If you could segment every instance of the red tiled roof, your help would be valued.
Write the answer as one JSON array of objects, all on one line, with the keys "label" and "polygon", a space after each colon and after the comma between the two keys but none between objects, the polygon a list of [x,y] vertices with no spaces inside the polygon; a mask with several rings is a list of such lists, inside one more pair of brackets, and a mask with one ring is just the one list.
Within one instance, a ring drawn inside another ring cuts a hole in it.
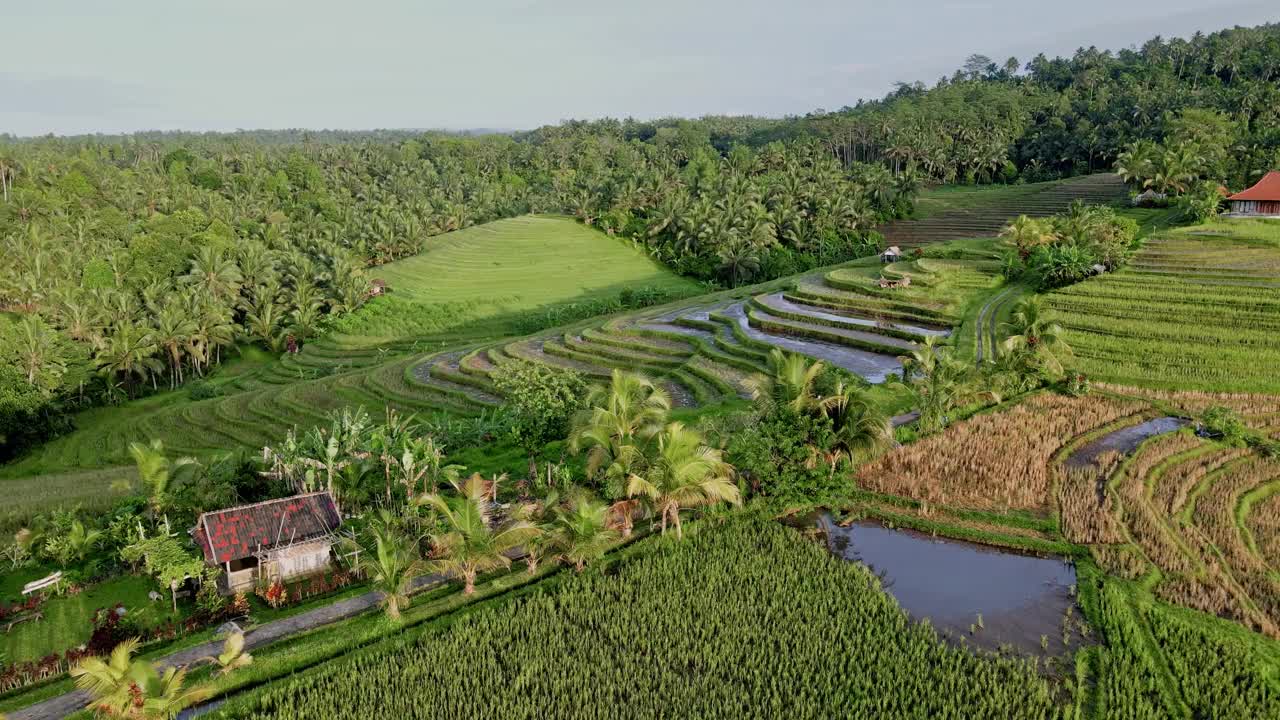
[{"label": "red tiled roof", "polygon": [[195,540],[201,548],[208,563],[219,564],[253,556],[259,551],[328,535],[337,529],[341,523],[333,498],[328,492],[316,492],[206,513],[197,518]]},{"label": "red tiled roof", "polygon": [[1280,171],[1270,171],[1260,181],[1253,186],[1241,192],[1230,196],[1228,200],[1280,202]]}]

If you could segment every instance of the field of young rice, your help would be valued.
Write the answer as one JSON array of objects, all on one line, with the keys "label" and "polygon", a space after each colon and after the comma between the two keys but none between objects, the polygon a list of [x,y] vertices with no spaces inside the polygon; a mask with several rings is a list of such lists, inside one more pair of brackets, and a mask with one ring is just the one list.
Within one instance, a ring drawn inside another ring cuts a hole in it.
[{"label": "field of young rice", "polygon": [[1054,320],[1066,329],[1065,338],[1074,351],[1077,367],[1090,376],[1123,384],[1172,389],[1280,393],[1280,377],[1273,369],[1280,366],[1280,250],[1229,236],[1230,224],[1219,223],[1213,236],[1173,232],[1150,241],[1128,269],[1099,277],[1059,290],[1048,297]]},{"label": "field of young rice", "polygon": [[871,573],[858,564],[841,561],[794,531],[756,513],[706,523],[683,542],[655,538],[652,548],[609,573],[571,577],[557,589],[472,614],[447,626],[358,653],[233,701],[212,716],[323,720],[352,717],[441,718],[463,717],[740,718],[920,717],[951,718],[1005,717],[1015,707],[1019,718],[1057,718],[1069,714],[1055,682],[1041,678],[1025,660],[987,658],[943,643],[929,626],[910,622]]}]

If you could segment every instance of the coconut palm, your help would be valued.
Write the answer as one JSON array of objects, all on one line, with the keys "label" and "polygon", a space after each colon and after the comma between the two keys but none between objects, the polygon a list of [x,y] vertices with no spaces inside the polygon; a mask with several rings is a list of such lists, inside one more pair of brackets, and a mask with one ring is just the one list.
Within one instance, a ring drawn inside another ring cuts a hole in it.
[{"label": "coconut palm", "polygon": [[859,458],[871,456],[893,444],[894,438],[890,417],[858,390],[839,383],[832,394],[822,401],[822,411],[832,421],[833,441],[826,452],[833,476],[838,461],[843,458],[853,462]]},{"label": "coconut palm", "polygon": [[91,710],[97,710],[116,717],[127,717],[127,712],[134,702],[130,692],[133,681],[130,674],[133,664],[132,656],[139,644],[138,638],[132,638],[119,643],[105,659],[98,657],[85,658],[69,671],[78,688],[90,693],[94,700],[86,707]]},{"label": "coconut palm", "polygon": [[60,375],[65,369],[65,363],[58,354],[55,334],[36,316],[25,316],[21,323],[22,332],[19,336],[18,356],[21,360],[29,384],[35,384],[37,376],[51,367]]},{"label": "coconut palm", "polygon": [[754,376],[747,381],[752,391],[752,398],[764,408],[785,407],[797,413],[802,413],[818,409],[822,399],[817,391],[817,382],[826,367],[821,361],[811,361],[799,354],[785,354],[775,347],[769,354],[769,373]]},{"label": "coconut palm", "polygon": [[740,502],[739,490],[732,480],[733,468],[723,460],[719,450],[708,447],[700,434],[678,422],[669,423],[657,436],[654,455],[641,471],[632,473],[628,478],[627,495],[645,500],[660,519],[663,534],[669,523],[675,525],[677,537],[682,537],[680,514],[682,509],[728,502],[736,504]]},{"label": "coconut palm", "polygon": [[88,692],[93,698],[86,708],[114,717],[143,720],[176,718],[181,711],[208,697],[210,693],[206,688],[185,686],[186,669],[170,667],[161,675],[149,661],[132,657],[139,644],[137,637],[121,643],[114,648],[107,659],[92,656],[81,661],[69,671],[79,688]]},{"label": "coconut palm", "polygon": [[588,496],[582,495],[572,500],[567,508],[557,508],[552,529],[555,545],[565,562],[573,565],[578,572],[582,572],[588,564],[602,557],[619,538],[619,533],[609,526],[609,506]]},{"label": "coconut palm", "polygon": [[171,388],[182,382],[182,358],[192,333],[197,329],[186,306],[190,304],[190,297],[181,301],[165,304],[157,316],[153,334],[153,340],[169,361],[171,376]]},{"label": "coconut palm", "polygon": [[51,544],[56,547],[54,554],[60,562],[64,564],[83,563],[95,549],[100,545],[105,537],[103,531],[87,527],[84,523],[77,519],[71,522],[70,526],[64,534],[52,539]]},{"label": "coconut palm", "polygon": [[171,461],[165,456],[163,442],[157,438],[147,445],[137,442],[130,443],[128,450],[136,465],[142,484],[148,495],[148,503],[154,516],[158,517],[169,509],[172,487],[179,482],[190,480],[201,471],[201,467],[197,461],[187,456]]},{"label": "coconut palm", "polygon": [[123,378],[127,386],[131,387],[135,375],[145,378],[150,373],[158,371],[162,365],[154,357],[157,347],[152,333],[132,322],[126,322],[117,326],[115,330],[106,340],[104,347],[99,350],[95,357],[95,361],[101,370]]},{"label": "coconut palm", "polygon": [[1026,258],[1034,248],[1051,243],[1055,236],[1051,224],[1043,220],[1021,215],[1001,230],[1000,236],[1013,244],[1021,257]]},{"label": "coconut palm", "polygon": [[245,636],[242,632],[229,634],[224,642],[222,651],[218,655],[206,657],[205,661],[218,666],[220,675],[226,675],[238,669],[244,668],[253,663],[253,656],[245,650]]},{"label": "coconut palm", "polygon": [[749,280],[761,269],[761,259],[758,249],[747,240],[734,240],[718,251],[719,269],[730,278],[731,286],[736,287],[744,281]]},{"label": "coconut palm", "polygon": [[381,593],[381,602],[389,618],[397,622],[401,616],[401,608],[408,604],[409,583],[420,568],[421,564],[416,552],[416,544],[388,524],[374,524],[372,528],[374,539],[374,546],[371,551],[360,553],[359,568],[369,578],[375,589]]},{"label": "coconut palm", "polygon": [[225,256],[221,249],[216,246],[204,245],[197,250],[189,271],[182,279],[184,282],[202,287],[211,297],[223,301],[230,300],[238,294],[244,279],[239,267],[234,259]]},{"label": "coconut palm", "polygon": [[637,442],[650,439],[661,429],[671,408],[671,398],[663,388],[644,376],[614,369],[608,386],[595,386],[591,390],[570,439],[570,448],[575,453],[588,447],[587,472],[593,477],[603,469],[605,477],[613,483],[624,480],[634,465],[643,458]]},{"label": "coconut palm", "polygon": [[922,430],[929,432],[940,429],[948,423],[951,415],[957,409],[977,402],[998,401],[998,396],[990,391],[979,388],[977,375],[971,366],[953,357],[949,348],[934,348],[933,343],[925,342],[923,347],[910,355],[898,358],[905,366],[904,375],[915,400],[915,405],[920,414],[919,424]]},{"label": "coconut palm", "polygon": [[1008,322],[1001,326],[1010,334],[1002,344],[1009,351],[1024,350],[1032,354],[1047,371],[1056,375],[1061,374],[1064,370],[1062,357],[1070,354],[1071,350],[1063,338],[1063,332],[1061,327],[1047,318],[1044,305],[1039,296],[1031,296],[1016,304]]},{"label": "coconut palm", "polygon": [[447,530],[430,536],[435,559],[431,564],[438,572],[463,579],[465,595],[474,593],[476,579],[480,573],[511,566],[509,554],[527,540],[540,534],[541,530],[527,520],[517,519],[496,527],[490,512],[487,483],[478,473],[465,480],[453,485],[455,492],[448,494],[432,493],[419,497],[419,502],[435,511]]}]

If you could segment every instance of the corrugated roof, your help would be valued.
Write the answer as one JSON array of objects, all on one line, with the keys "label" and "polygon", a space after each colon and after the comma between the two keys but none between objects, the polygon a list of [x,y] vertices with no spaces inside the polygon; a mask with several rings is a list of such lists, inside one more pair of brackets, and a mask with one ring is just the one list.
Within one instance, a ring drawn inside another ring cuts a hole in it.
[{"label": "corrugated roof", "polygon": [[1228,200],[1280,202],[1280,171],[1270,171],[1257,183],[1248,189],[1230,196]]},{"label": "corrugated roof", "polygon": [[254,556],[257,552],[325,536],[336,530],[341,523],[333,498],[327,491],[321,491],[220,510],[201,515],[197,521],[195,537],[209,563],[218,564]]}]

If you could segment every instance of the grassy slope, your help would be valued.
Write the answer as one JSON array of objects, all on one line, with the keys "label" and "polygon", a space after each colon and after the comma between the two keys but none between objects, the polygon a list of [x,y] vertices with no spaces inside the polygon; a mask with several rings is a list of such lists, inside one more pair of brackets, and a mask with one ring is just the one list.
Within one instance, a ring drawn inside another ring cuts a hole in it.
[{"label": "grassy slope", "polygon": [[[339,334],[352,345],[391,341],[440,331],[445,328],[497,318],[540,307],[599,297],[616,296],[623,288],[650,287],[681,292],[697,288],[696,283],[673,274],[638,249],[567,218],[550,216],[527,216],[476,226],[441,237],[423,254],[374,269],[373,275],[387,280],[391,291],[386,298],[375,301],[338,323]],[[511,332],[500,323],[492,326],[494,336]]]},{"label": "grassy slope", "polygon": [[[283,433],[289,426],[315,420],[307,411],[313,403],[318,413],[343,400],[379,405],[379,389],[351,388],[343,398],[334,393],[333,372],[365,366],[348,385],[380,373],[379,387],[401,383],[403,370],[389,361],[415,351],[408,341],[420,342],[422,348],[497,338],[511,333],[510,320],[516,314],[558,304],[615,295],[623,289],[649,287],[687,293],[699,287],[692,281],[677,276],[624,242],[560,217],[524,217],[473,227],[441,238],[424,254],[378,268],[374,276],[386,278],[393,292],[340,321],[338,330],[328,338],[309,344],[302,355],[277,361],[256,350],[218,370],[211,380],[223,388],[224,397],[195,404],[184,390],[160,394],[118,407],[93,409],[77,417],[77,431],[0,470],[0,479],[35,478],[24,482],[4,482],[22,502],[5,509],[21,513],[51,504],[102,503],[105,486],[130,475],[119,470],[85,475],[82,470],[127,463],[126,442],[158,437],[177,452],[199,453],[253,444]],[[246,429],[234,426],[238,419],[245,419]],[[409,405],[406,410],[433,410]]]},{"label": "grassy slope", "polygon": [[1222,220],[1210,224],[1156,232],[1127,269],[1065,288],[1048,296],[1056,320],[1067,329],[1066,339],[1077,355],[1076,364],[1091,376],[1124,384],[1166,389],[1280,393],[1274,369],[1280,362],[1280,225]]},{"label": "grassy slope", "polygon": [[[7,509],[19,516],[52,504],[110,502],[103,489],[130,476],[122,470],[84,476],[81,471],[126,464],[128,441],[161,437],[171,452],[200,455],[235,447],[252,448],[281,437],[289,427],[312,425],[332,408],[362,404],[379,414],[383,406],[419,413],[480,411],[456,386],[425,387],[415,372],[424,353],[452,348],[463,350],[512,334],[512,316],[538,308],[589,297],[615,294],[623,287],[659,287],[686,291],[697,286],[666,271],[634,247],[560,217],[524,217],[475,227],[441,238],[423,255],[381,267],[374,274],[389,281],[391,293],[341,321],[330,336],[307,344],[300,355],[271,360],[255,355],[218,371],[213,380],[226,394],[211,400],[191,402],[184,391],[164,394],[118,408],[97,410],[81,416],[77,432],[48,444],[19,462],[0,469],[0,480],[24,501]],[[931,191],[923,202],[942,197],[973,207],[979,200],[1004,201],[1027,186]],[[998,287],[970,288],[958,310],[962,352],[972,353],[971,325],[983,299]],[[795,277],[697,300],[713,302],[789,287]],[[703,392],[717,390],[703,383]]]}]

